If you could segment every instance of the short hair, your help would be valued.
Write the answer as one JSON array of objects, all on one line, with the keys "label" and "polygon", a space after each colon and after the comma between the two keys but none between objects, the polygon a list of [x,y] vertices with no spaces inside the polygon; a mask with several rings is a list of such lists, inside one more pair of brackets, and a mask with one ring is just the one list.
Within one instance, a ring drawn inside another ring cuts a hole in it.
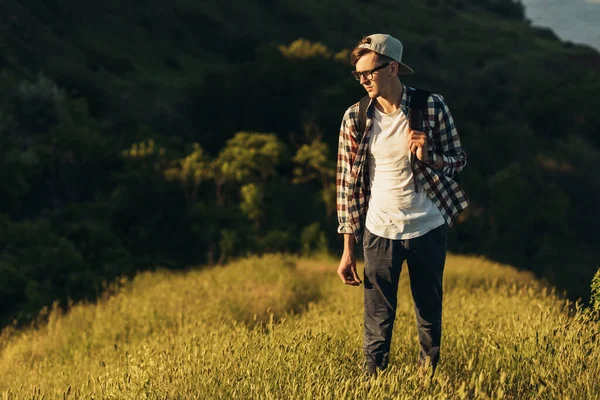
[{"label": "short hair", "polygon": [[359,47],[360,45],[365,44],[371,44],[371,37],[363,37],[357,44],[352,52],[350,57],[350,61],[352,66],[356,66],[356,65],[360,58],[367,54],[371,52],[377,54],[379,60],[386,62],[396,61],[391,58],[387,56],[377,53],[372,50],[367,48]]}]

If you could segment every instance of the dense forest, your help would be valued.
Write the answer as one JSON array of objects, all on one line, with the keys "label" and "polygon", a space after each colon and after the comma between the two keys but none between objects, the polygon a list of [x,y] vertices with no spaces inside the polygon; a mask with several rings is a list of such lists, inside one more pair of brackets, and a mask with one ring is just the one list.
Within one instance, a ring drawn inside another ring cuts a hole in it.
[{"label": "dense forest", "polygon": [[595,246],[600,215],[595,209],[600,183],[594,172],[600,161],[600,53],[588,47],[560,41],[550,30],[533,27],[524,17],[522,5],[511,0],[347,0],[343,6],[330,0],[230,2],[130,0],[89,3],[61,0],[5,0],[0,3],[0,256],[0,322],[28,321],[56,299],[65,307],[71,301],[95,298],[113,279],[160,267],[175,269],[214,264],[255,252],[338,253],[341,247],[335,210],[335,161],[339,128],[343,112],[364,94],[350,74],[349,53],[361,36],[377,32],[390,33],[404,41],[404,59],[417,73],[402,80],[407,85],[426,88],[442,94],[451,110],[469,158],[460,180],[472,203],[450,233],[449,250],[456,253],[477,254],[533,271],[573,297],[587,299],[600,254]]}]

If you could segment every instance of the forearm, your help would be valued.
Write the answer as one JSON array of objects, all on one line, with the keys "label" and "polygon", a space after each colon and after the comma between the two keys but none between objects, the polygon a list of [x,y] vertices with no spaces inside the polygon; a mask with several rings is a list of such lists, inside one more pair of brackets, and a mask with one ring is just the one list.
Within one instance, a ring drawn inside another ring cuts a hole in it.
[{"label": "forearm", "polygon": [[[423,163],[431,168],[441,172],[450,177],[455,175],[460,172],[466,163],[466,158],[462,152],[460,155],[453,155],[441,154],[437,153],[426,159]],[[433,158],[434,162],[430,162],[431,158]]]},{"label": "forearm", "polygon": [[344,253],[353,254],[354,250],[354,244],[355,240],[353,234],[344,234]]},{"label": "forearm", "polygon": [[445,175],[452,177],[460,173],[466,164],[466,155],[463,149],[461,147],[459,152],[451,152],[450,154],[446,153],[443,155],[442,164],[443,164],[442,171]]},{"label": "forearm", "polygon": [[432,155],[424,160],[423,163],[436,170],[442,171],[442,170],[444,166],[444,160],[442,155],[440,154],[432,154]]}]

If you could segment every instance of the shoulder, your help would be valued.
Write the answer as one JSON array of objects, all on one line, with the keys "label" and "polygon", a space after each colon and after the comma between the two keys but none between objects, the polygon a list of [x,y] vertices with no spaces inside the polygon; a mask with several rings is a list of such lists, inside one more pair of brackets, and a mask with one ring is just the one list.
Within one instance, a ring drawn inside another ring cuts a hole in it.
[{"label": "shoulder", "polygon": [[357,102],[348,107],[344,115],[345,117],[349,117],[351,118],[357,116],[359,111],[359,101],[357,101]]},{"label": "shoulder", "polygon": [[428,92],[429,94],[426,101],[429,108],[444,108],[445,104],[444,98],[441,94],[437,93],[425,88],[417,88],[409,86],[406,86],[407,92],[407,96],[410,100],[417,90]]},{"label": "shoulder", "polygon": [[356,102],[346,109],[342,119],[344,123],[348,124],[350,123],[354,124],[354,121],[358,119],[359,109],[359,102]]},{"label": "shoulder", "polygon": [[448,113],[448,108],[446,102],[444,98],[441,94],[437,93],[431,93],[427,101],[428,113],[431,115],[441,116]]},{"label": "shoulder", "polygon": [[440,94],[436,93],[431,93],[429,97],[428,98],[428,105],[431,105],[437,108],[439,107],[442,108],[446,105],[444,97]]}]

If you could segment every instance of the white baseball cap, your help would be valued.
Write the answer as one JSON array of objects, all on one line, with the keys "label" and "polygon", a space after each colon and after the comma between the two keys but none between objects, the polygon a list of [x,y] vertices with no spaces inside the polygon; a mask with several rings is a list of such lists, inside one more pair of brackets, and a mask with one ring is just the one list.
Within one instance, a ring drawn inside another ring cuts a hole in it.
[{"label": "white baseball cap", "polygon": [[391,58],[399,63],[399,75],[405,75],[414,73],[413,69],[401,61],[403,52],[403,44],[397,39],[387,34],[373,34],[363,38],[357,47],[369,49],[377,53]]}]

